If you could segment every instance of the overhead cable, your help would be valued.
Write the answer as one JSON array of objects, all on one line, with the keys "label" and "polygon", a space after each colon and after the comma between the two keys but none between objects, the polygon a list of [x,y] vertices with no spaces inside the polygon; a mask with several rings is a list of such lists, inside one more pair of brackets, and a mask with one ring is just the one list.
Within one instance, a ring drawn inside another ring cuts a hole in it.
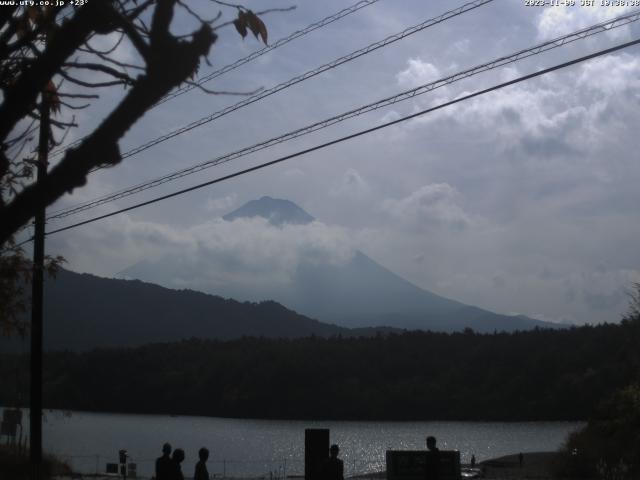
[{"label": "overhead cable", "polygon": [[[495,0],[476,0],[449,11],[374,43],[292,78],[273,87],[259,92],[240,101],[174,130],[158,137],[123,153],[120,158],[124,159],[133,156],[161,143],[218,119],[230,113],[254,103],[292,86],[304,81],[377,50],[430,27],[477,8]],[[106,167],[99,167],[91,171],[99,170]]]},{"label": "overhead cable", "polygon": [[607,31],[640,20],[640,10],[636,12],[615,18],[572,33],[499,58],[420,86],[343,113],[261,142],[157,178],[57,212],[50,215],[47,220],[63,218],[146,190],[217,165],[225,163],[287,141],[303,136],[349,119],[402,101],[407,100],[480,73],[510,64],[515,62],[602,32]]},{"label": "overhead cable", "polygon": [[252,172],[349,140],[386,128],[467,100],[534,78],[607,54],[627,48],[640,43],[639,39],[625,43],[584,56],[526,75],[517,78],[455,99],[401,118],[320,144],[237,172],[202,183],[112,212],[64,227],[49,231],[46,235],[50,235],[75,228],[152,204],[218,183]]},{"label": "overhead cable", "polygon": [[[252,61],[265,54],[309,33],[332,23],[361,9],[371,5],[380,0],[361,0],[353,5],[338,12],[322,19],[290,34],[250,54],[204,76],[197,81],[173,91],[166,95],[151,108],[155,108],[157,106],[181,95],[241,66]],[[59,149],[53,151],[49,156],[56,156],[70,148],[74,148],[87,138],[83,137]]]},{"label": "overhead cable", "polygon": [[172,92],[167,95],[156,104],[158,105],[177,97],[198,87],[261,56],[286,44],[315,30],[319,29],[363,8],[371,5],[380,0],[364,0],[355,4],[321,20],[278,40],[273,43],[215,71],[204,76],[197,81],[182,87]]}]

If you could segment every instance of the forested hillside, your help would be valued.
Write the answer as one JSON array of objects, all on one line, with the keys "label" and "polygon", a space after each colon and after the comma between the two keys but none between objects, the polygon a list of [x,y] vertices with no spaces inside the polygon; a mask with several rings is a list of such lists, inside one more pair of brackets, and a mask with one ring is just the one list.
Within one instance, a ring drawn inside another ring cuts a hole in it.
[{"label": "forested hillside", "polygon": [[[586,419],[598,401],[617,389],[640,379],[640,321],[625,321],[618,325],[481,335],[471,332],[450,334],[413,332],[368,338],[242,339],[225,342],[193,340],[169,344],[157,344],[131,349],[103,349],[85,353],[57,353],[47,355],[45,361],[45,406],[55,408],[107,411],[188,414],[237,417],[279,418],[527,420]],[[26,357],[4,356],[0,361],[3,387],[0,391],[0,403],[7,404],[15,400],[15,390],[27,391]]]},{"label": "forested hillside", "polygon": [[[177,341],[194,337],[209,339],[227,340],[248,335],[280,338],[360,334],[338,326],[324,323],[301,315],[273,301],[241,302],[190,290],[174,290],[143,282],[103,278],[88,274],[81,274],[61,269],[55,279],[49,277],[45,284],[44,342],[46,350],[66,350],[83,351],[101,347],[133,347],[151,343]],[[20,338],[0,338],[0,352],[20,352]],[[373,330],[367,334],[376,334]]]}]

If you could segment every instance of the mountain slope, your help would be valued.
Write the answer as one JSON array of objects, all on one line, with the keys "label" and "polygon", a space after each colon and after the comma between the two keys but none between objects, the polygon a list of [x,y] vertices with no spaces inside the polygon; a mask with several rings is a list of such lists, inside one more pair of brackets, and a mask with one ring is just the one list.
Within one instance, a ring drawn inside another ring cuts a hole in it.
[{"label": "mountain slope", "polygon": [[333,323],[351,327],[371,325],[382,325],[400,328],[440,331],[457,331],[470,327],[479,332],[510,331],[550,326],[542,322],[522,316],[508,316],[498,314],[442,297],[416,286],[382,266],[361,252],[356,252],[351,261],[341,266],[309,264],[302,264],[296,273],[293,289],[289,297],[280,299],[283,303],[300,312],[313,312],[314,317]]},{"label": "mountain slope", "polygon": [[[135,280],[108,279],[86,274],[80,274],[62,269],[55,279],[48,279],[45,284],[44,342],[46,350],[85,350],[97,347],[120,347],[135,346],[156,342],[170,342],[193,338],[226,340],[248,336],[279,338],[294,338],[310,336],[353,335],[348,329],[322,323],[298,314],[273,301],[258,303],[243,303],[190,290],[172,290]],[[1,344],[8,348],[9,342],[5,340]],[[16,343],[14,339],[11,349],[15,351]]]},{"label": "mountain slope", "polygon": [[[350,328],[387,326],[397,328],[443,331],[457,331],[469,327],[479,332],[508,331],[531,329],[537,326],[555,328],[557,325],[521,316],[502,315],[439,296],[416,286],[382,266],[358,250],[352,257],[343,262],[320,261],[316,258],[300,258],[288,282],[275,282],[255,284],[246,281],[247,266],[239,265],[233,273],[216,285],[198,285],[199,289],[241,300],[259,300],[272,299],[306,316]],[[268,220],[267,228],[309,224],[315,219],[293,202],[265,197],[251,201],[223,217],[227,221],[260,217]],[[158,261],[142,261],[123,272],[126,276],[171,286],[171,278],[192,279],[196,277],[197,271],[178,256],[171,256]],[[206,260],[202,257],[202,263],[196,263],[196,270],[206,269]]]}]

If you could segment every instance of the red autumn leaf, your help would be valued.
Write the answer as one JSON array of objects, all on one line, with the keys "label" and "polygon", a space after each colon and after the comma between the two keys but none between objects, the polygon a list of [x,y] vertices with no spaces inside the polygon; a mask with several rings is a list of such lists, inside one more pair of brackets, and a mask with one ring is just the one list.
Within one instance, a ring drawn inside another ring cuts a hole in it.
[{"label": "red autumn leaf", "polygon": [[263,42],[267,45],[267,31],[266,27],[264,23],[256,14],[249,10],[247,13],[248,25],[257,40],[258,36],[260,36]]},{"label": "red autumn leaf", "polygon": [[257,23],[258,18],[253,12],[249,10],[246,14],[247,16],[248,25],[250,29],[256,38],[258,37],[259,33],[259,28],[258,21]]},{"label": "red autumn leaf", "polygon": [[233,22],[236,29],[243,39],[245,38],[247,34],[248,18],[247,14],[243,11],[239,9],[237,19]]},{"label": "red autumn leaf", "polygon": [[268,34],[266,26],[262,20],[258,17],[256,16],[259,28],[259,32],[262,40],[265,45],[267,45],[267,40]]},{"label": "red autumn leaf", "polygon": [[233,21],[234,25],[239,34],[244,38],[246,37],[247,33],[247,29],[245,25],[238,19],[237,19]]}]

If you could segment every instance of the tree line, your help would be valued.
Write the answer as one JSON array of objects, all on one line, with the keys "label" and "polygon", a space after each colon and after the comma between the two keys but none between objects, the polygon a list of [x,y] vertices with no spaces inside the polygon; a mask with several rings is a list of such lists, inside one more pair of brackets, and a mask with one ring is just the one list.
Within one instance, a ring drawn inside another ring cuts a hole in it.
[{"label": "tree line", "polygon": [[[468,329],[461,333],[412,332],[356,338],[343,337],[290,339],[245,338],[229,341],[197,340],[154,344],[136,348],[99,349],[84,353],[60,352],[45,355],[45,407],[73,410],[203,415],[229,417],[312,419],[439,420],[565,420],[588,419],[598,403],[612,392],[640,380],[640,319],[634,318],[615,324],[509,333],[478,334]],[[28,381],[26,356],[6,355],[0,357],[1,405],[25,403]]]}]

